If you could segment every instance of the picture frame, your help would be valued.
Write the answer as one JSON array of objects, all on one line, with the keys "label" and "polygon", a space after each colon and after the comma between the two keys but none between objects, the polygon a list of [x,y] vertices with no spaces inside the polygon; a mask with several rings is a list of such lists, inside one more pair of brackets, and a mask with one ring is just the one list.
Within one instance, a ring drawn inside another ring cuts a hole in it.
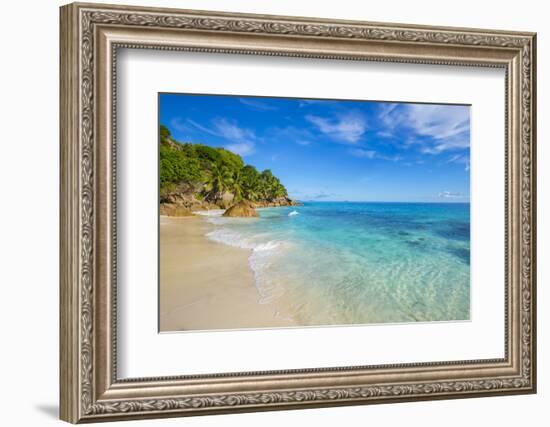
[{"label": "picture frame", "polygon": [[[536,37],[535,33],[332,20],[76,3],[61,7],[60,118],[61,169],[60,234],[60,418],[72,423],[288,409],[536,393]],[[121,49],[143,49],[275,57],[309,58],[398,63],[501,68],[506,74],[502,95],[505,99],[505,173],[501,178],[505,186],[504,239],[504,352],[503,358],[409,363],[293,369],[120,379],[118,375],[117,343],[121,340],[117,326],[117,224],[117,147],[116,72],[117,52]]]}]

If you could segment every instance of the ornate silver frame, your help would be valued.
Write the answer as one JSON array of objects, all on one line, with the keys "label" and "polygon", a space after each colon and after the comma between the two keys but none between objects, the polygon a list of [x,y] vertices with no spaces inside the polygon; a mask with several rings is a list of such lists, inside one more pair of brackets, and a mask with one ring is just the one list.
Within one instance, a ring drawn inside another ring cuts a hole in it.
[{"label": "ornate silver frame", "polygon": [[[61,137],[60,348],[61,418],[71,423],[327,406],[528,393],[536,392],[535,287],[536,274],[535,70],[536,35],[532,33],[432,27],[347,21],[88,4],[73,4],[61,7],[61,36],[60,133]],[[506,260],[505,355],[504,359],[260,372],[165,378],[116,379],[116,262],[115,153],[116,51],[120,47],[360,60],[500,67],[506,69],[506,174],[504,178],[506,187]]]}]

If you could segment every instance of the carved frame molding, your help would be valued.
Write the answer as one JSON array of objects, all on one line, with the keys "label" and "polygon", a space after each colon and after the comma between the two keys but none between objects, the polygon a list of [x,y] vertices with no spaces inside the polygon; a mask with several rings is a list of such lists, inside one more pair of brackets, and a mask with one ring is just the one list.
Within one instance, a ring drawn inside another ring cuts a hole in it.
[{"label": "carved frame molding", "polygon": [[[313,19],[85,4],[71,4],[61,8],[61,334],[61,419],[74,422],[292,408],[478,396],[505,393],[533,393],[536,387],[535,248],[535,34]],[[118,48],[140,48],[361,60],[504,67],[507,73],[507,136],[506,195],[507,289],[505,358],[501,360],[465,361],[373,367],[355,367],[166,378],[148,378],[125,381],[116,379],[116,233],[116,188],[113,177],[116,166],[116,153],[113,148],[116,125],[116,52]],[[254,386],[267,378],[273,377],[272,386]],[[200,394],[192,387],[202,385]]]}]

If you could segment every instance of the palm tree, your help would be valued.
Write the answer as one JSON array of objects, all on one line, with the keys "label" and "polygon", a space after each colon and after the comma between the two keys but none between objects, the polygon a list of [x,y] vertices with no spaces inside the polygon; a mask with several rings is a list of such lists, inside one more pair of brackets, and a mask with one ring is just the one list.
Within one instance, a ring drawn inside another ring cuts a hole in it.
[{"label": "palm tree", "polygon": [[250,165],[245,165],[239,172],[239,182],[242,193],[244,198],[250,201],[257,201],[260,197],[260,175],[256,168]]},{"label": "palm tree", "polygon": [[254,182],[252,186],[248,187],[247,187],[245,195],[246,199],[252,201],[256,201],[261,198],[261,189],[259,184],[261,184],[258,182]]},{"label": "palm tree", "polygon": [[287,196],[287,192],[285,187],[278,181],[276,186],[274,194],[276,199],[277,198],[285,197]]},{"label": "palm tree", "polygon": [[213,200],[217,200],[222,198],[225,191],[231,188],[232,182],[232,176],[228,168],[224,166],[219,166],[215,164],[211,165],[210,175],[207,180],[205,185],[206,195],[207,199]]},{"label": "palm tree", "polygon": [[231,185],[235,200],[235,201],[239,201],[243,199],[243,177],[240,169],[233,173],[231,184]]},{"label": "palm tree", "polygon": [[287,194],[285,187],[281,183],[279,179],[273,175],[271,171],[268,169],[261,172],[261,179],[263,190],[263,199],[274,199],[286,196]]}]

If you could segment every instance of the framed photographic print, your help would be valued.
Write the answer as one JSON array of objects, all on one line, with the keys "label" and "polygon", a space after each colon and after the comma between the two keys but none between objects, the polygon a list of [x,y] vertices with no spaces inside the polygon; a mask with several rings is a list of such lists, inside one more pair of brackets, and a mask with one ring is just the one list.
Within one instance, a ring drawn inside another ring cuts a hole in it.
[{"label": "framed photographic print", "polygon": [[61,418],[72,423],[84,422],[527,393],[536,391],[535,134],[535,33],[450,28],[73,3],[61,8]]}]

